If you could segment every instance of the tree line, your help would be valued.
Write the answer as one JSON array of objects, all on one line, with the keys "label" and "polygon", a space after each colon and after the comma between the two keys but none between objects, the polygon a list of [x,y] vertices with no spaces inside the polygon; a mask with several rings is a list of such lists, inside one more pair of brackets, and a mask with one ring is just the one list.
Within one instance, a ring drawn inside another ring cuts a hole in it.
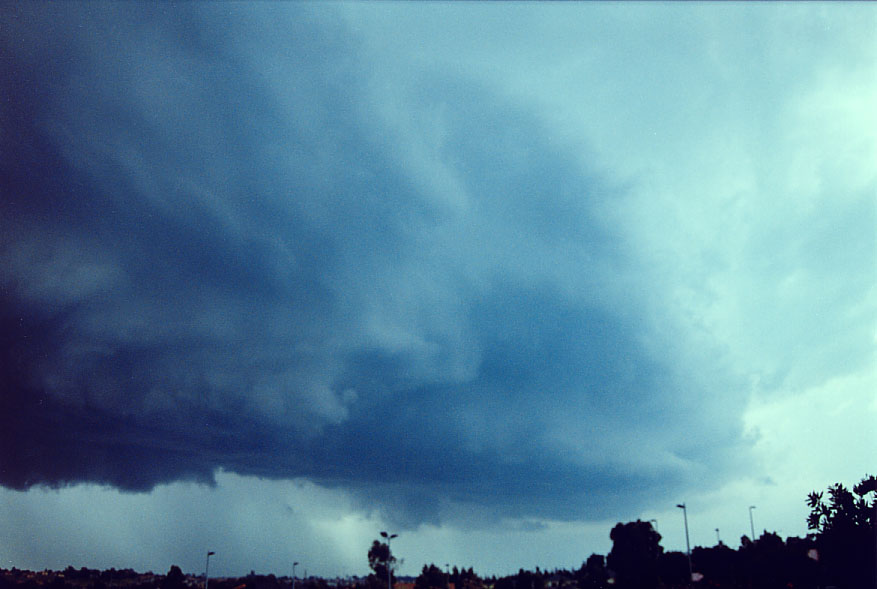
[{"label": "tree line", "polygon": [[[665,552],[660,543],[661,537],[650,522],[638,521],[617,524],[611,531],[612,548],[608,555],[591,554],[578,570],[533,571],[519,570],[518,574],[502,577],[479,578],[472,570],[442,570],[434,564],[424,565],[413,589],[474,589],[679,589],[687,587],[720,587],[732,589],[877,589],[877,477],[867,475],[850,490],[840,483],[829,486],[827,493],[813,491],[806,500],[810,510],[807,521],[809,533],[804,537],[790,537],[784,540],[774,532],[765,532],[757,539],[742,536],[740,548],[735,550],[721,542],[712,547],[696,547],[688,554],[676,551]],[[375,539],[368,553],[369,565],[373,572],[367,579],[368,589],[386,589],[397,563],[387,544]]]}]

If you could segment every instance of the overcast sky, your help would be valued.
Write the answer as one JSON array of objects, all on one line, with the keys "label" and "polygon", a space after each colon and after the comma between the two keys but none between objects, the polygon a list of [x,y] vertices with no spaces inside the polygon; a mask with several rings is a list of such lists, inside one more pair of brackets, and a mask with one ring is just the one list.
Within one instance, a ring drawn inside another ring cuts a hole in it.
[{"label": "overcast sky", "polygon": [[430,562],[471,566],[484,575],[530,568],[578,567],[591,552],[608,553],[610,528],[617,522],[655,518],[666,550],[685,549],[680,502],[687,502],[692,545],[737,544],[750,525],[786,536],[806,534],[806,493],[839,481],[852,484],[877,468],[877,212],[877,8],[869,4],[191,3],[12,3],[0,10],[0,523],[0,566],[38,569],[88,566],[201,572],[207,549],[216,575],[300,572],[329,576],[367,573],[366,549],[381,529],[400,534],[392,546],[408,575]]}]

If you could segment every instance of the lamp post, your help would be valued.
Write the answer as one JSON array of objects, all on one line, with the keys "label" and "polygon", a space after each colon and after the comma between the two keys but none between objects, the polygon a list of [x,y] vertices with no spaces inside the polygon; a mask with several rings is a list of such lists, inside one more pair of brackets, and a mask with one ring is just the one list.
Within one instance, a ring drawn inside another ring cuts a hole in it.
[{"label": "lamp post", "polygon": [[749,515],[751,531],[752,537],[751,538],[754,543],[755,540],[755,534],[754,527],[752,510],[756,508],[756,506],[752,505],[748,507],[749,511]]},{"label": "lamp post", "polygon": [[652,526],[656,533],[657,531],[658,533],[658,520],[656,519],[651,519],[648,521],[654,525]]},{"label": "lamp post", "polygon": [[683,509],[685,530],[687,555],[689,568],[689,583],[691,582],[692,574],[691,553],[690,549],[689,534],[687,520],[687,508],[685,503],[677,504],[677,508]]},{"label": "lamp post", "polygon": [[295,589],[295,578],[296,580],[295,571],[295,567],[300,563],[296,561],[293,562],[292,575],[292,589]]},{"label": "lamp post", "polygon": [[715,529],[717,536],[717,544],[720,545],[721,545],[720,532],[719,528],[715,528]]},{"label": "lamp post", "polygon": [[381,531],[380,535],[387,540],[388,553],[387,566],[388,589],[392,589],[391,574],[391,564],[392,554],[390,548],[390,541],[398,536],[398,534],[390,534],[385,531]]},{"label": "lamp post", "polygon": [[208,574],[209,568],[209,560],[210,556],[215,554],[215,552],[213,551],[208,551],[206,556],[205,573],[205,589],[209,588],[208,587],[209,578]]}]

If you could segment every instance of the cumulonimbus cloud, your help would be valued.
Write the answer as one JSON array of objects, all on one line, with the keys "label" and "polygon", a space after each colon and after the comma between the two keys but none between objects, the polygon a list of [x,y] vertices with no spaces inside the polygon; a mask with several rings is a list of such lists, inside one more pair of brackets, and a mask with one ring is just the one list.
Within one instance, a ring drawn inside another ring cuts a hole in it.
[{"label": "cumulonimbus cloud", "polygon": [[[3,339],[2,484],[16,489],[90,481],[138,491],[180,478],[210,482],[216,468],[269,477],[304,477],[357,491],[366,501],[400,503],[411,523],[440,518],[445,503],[474,504],[492,513],[569,518],[602,516],[620,501],[617,489],[625,486],[625,508],[674,488],[700,469],[729,459],[738,429],[732,418],[717,426],[709,417],[731,405],[725,398],[698,398],[693,383],[645,344],[637,293],[620,288],[638,284],[623,235],[602,215],[619,189],[563,152],[533,115],[465,76],[422,76],[420,97],[397,97],[400,105],[415,104],[392,125],[386,110],[375,120],[377,92],[351,31],[300,6],[253,18],[238,8],[190,6],[167,11],[143,7],[33,5],[14,9],[2,38],[4,75],[13,91],[2,115],[14,131],[3,136],[5,191],[0,245]],[[54,37],[41,33],[50,21]]]}]

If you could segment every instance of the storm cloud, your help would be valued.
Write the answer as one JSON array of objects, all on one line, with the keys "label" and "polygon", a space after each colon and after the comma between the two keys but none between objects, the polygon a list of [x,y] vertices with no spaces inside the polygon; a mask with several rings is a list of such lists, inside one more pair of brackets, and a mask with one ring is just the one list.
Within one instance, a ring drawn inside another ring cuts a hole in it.
[{"label": "storm cloud", "polygon": [[[698,348],[705,363],[692,371],[680,361],[675,318],[656,315],[664,303],[652,289],[656,274],[673,265],[672,249],[655,265],[633,236],[636,217],[623,215],[637,190],[627,176],[615,176],[589,151],[576,150],[528,105],[470,74],[435,62],[401,78],[376,61],[354,21],[310,5],[161,4],[30,4],[4,9],[0,66],[4,80],[0,262],[2,387],[0,484],[15,489],[93,482],[139,492],[179,479],[212,483],[217,470],[275,479],[298,478],[351,491],[366,505],[391,509],[400,526],[440,522],[466,508],[490,518],[533,516],[561,520],[602,518],[668,496],[697,478],[707,488],[735,475],[749,448],[741,433],[749,374],[729,368],[720,337]],[[868,234],[868,210],[858,201],[837,213]],[[847,349],[835,353],[851,364],[865,361]],[[868,290],[865,277],[852,294]]]}]

